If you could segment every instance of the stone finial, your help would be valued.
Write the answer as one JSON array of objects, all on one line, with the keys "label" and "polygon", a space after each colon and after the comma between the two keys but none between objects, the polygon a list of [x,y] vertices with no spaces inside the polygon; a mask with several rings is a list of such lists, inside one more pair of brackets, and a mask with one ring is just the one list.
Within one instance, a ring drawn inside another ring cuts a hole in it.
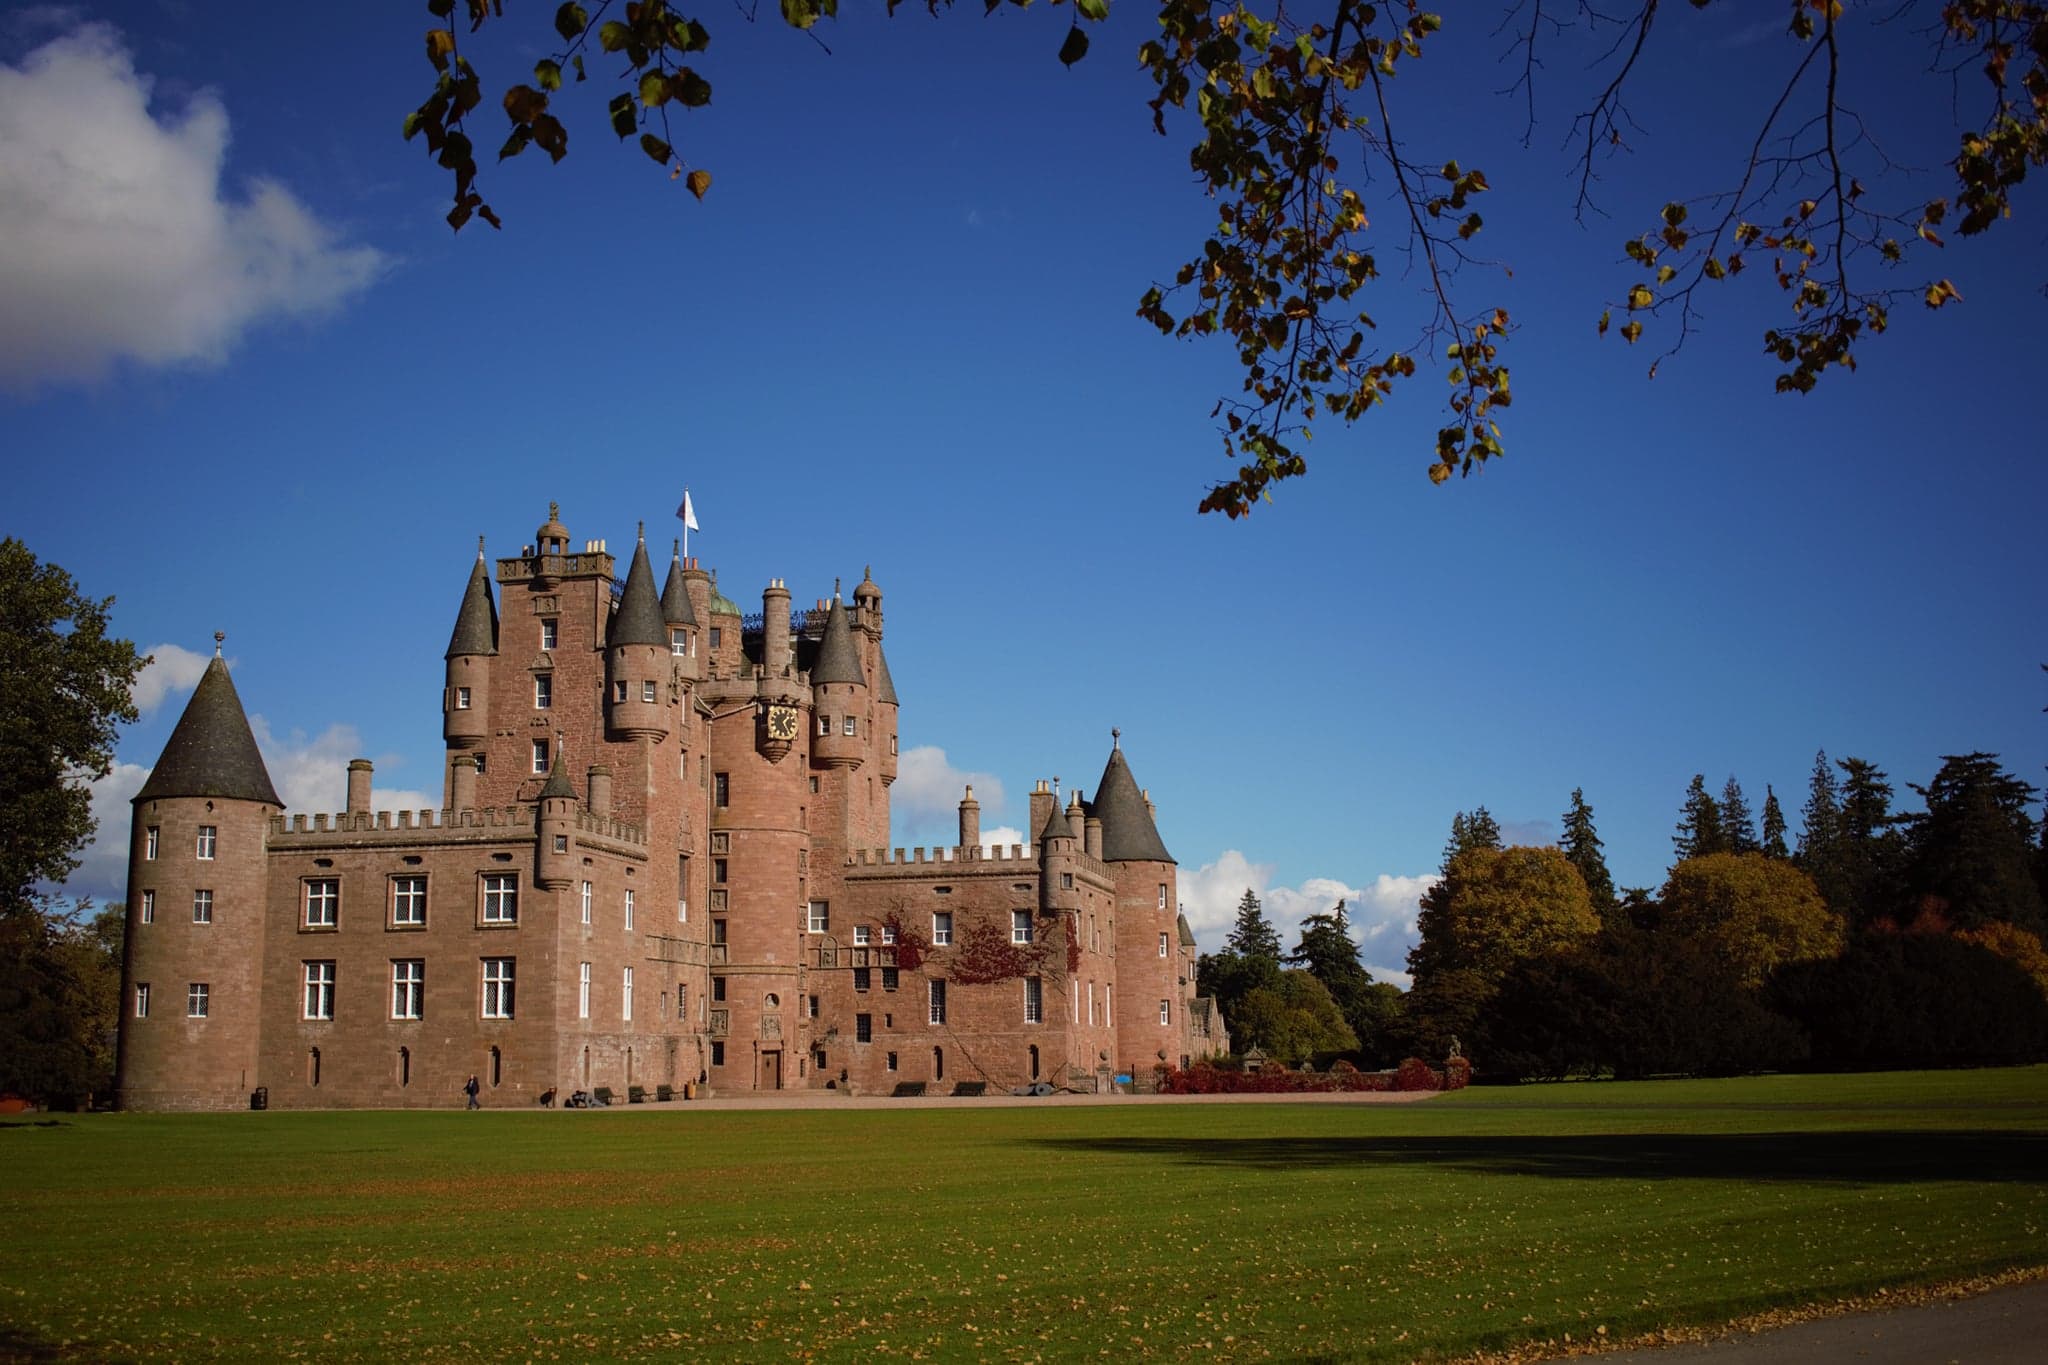
[{"label": "stone finial", "polygon": [[221,657],[225,636],[225,632],[217,629],[214,634],[215,648],[215,658]]},{"label": "stone finial", "polygon": [[638,543],[644,547],[645,533],[645,525],[644,520],[638,521]]},{"label": "stone finial", "polygon": [[837,602],[841,597],[841,589],[842,581],[840,577],[835,576],[833,599]]},{"label": "stone finial", "polygon": [[478,560],[480,564],[485,561],[485,536],[479,533],[478,542]]},{"label": "stone finial", "polygon": [[1112,733],[1113,749],[1120,748],[1120,729],[1113,726]]},{"label": "stone finial", "polygon": [[559,501],[551,500],[549,504],[549,518],[550,522],[554,522],[559,521]]}]

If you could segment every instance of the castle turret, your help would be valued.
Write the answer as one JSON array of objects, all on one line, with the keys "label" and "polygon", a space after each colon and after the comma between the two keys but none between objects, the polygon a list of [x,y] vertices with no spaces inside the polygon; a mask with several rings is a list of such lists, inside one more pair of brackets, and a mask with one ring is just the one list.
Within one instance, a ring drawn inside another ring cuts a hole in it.
[{"label": "castle turret", "polygon": [[560,521],[558,503],[550,501],[548,521],[536,529],[534,551],[534,586],[541,591],[551,590],[559,584],[565,570],[565,562],[568,551],[568,530]]},{"label": "castle turret", "polygon": [[668,704],[672,670],[669,636],[645,547],[643,526],[622,594],[612,615],[607,642],[607,724],[613,734],[662,740],[670,731]]},{"label": "castle turret", "polygon": [[265,925],[266,841],[269,818],[282,809],[224,661],[217,648],[150,776],[134,798],[116,1085],[118,1103],[132,1109],[244,1108],[257,1079]]},{"label": "castle turret", "polygon": [[794,670],[790,644],[791,638],[790,593],[783,579],[772,579],[763,593],[763,635],[761,665],[764,676],[771,679],[784,677]]},{"label": "castle turret", "polygon": [[576,861],[575,838],[577,798],[569,777],[566,756],[560,752],[558,736],[557,754],[538,798],[535,881],[546,890],[562,890],[573,884]]},{"label": "castle turret", "polygon": [[498,649],[498,617],[484,557],[483,539],[479,536],[478,555],[464,593],[447,650],[444,698],[444,739],[450,750],[482,747],[490,733],[491,666]]},{"label": "castle turret", "polygon": [[1094,812],[1101,822],[1101,858],[1108,864],[1115,887],[1118,994],[1115,1001],[1119,1066],[1143,1075],[1164,1064],[1177,1064],[1183,1053],[1183,1016],[1192,991],[1179,980],[1177,868],[1157,831],[1151,805],[1138,786],[1120,748],[1120,733],[1112,730],[1113,748],[1096,792]]},{"label": "castle turret", "polygon": [[963,857],[971,858],[979,855],[981,846],[980,805],[974,798],[972,784],[965,786],[965,794],[958,807],[959,845]]},{"label": "castle turret", "polygon": [[844,604],[835,592],[824,627],[819,649],[810,673],[817,730],[812,747],[813,761],[827,766],[853,768],[861,765],[868,753],[870,721],[870,690],[859,660],[859,652]]},{"label": "castle turret", "polygon": [[882,645],[882,592],[868,567],[855,591],[856,612],[859,624],[872,641],[872,700],[874,708],[874,732],[870,746],[876,762],[876,773],[885,787],[895,781],[898,774],[898,736],[899,704]]},{"label": "castle turret", "polygon": [[700,628],[677,542],[661,598],[662,616],[668,628],[672,666],[679,676],[691,679],[700,678],[698,656]]}]

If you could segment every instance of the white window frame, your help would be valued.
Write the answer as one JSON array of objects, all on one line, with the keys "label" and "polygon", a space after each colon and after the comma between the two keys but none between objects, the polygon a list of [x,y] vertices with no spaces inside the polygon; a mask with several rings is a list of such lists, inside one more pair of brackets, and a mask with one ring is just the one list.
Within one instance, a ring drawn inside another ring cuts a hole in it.
[{"label": "white window frame", "polygon": [[1043,1024],[1043,980],[1037,976],[1030,976],[1023,979],[1023,1022],[1027,1024]]},{"label": "white window frame", "polygon": [[816,716],[818,736],[825,737],[832,735],[831,717],[827,714],[821,713]]},{"label": "white window frame", "polygon": [[623,1022],[632,1022],[633,1016],[634,968],[626,965],[622,970],[621,1018]]},{"label": "white window frame", "polygon": [[302,927],[310,929],[338,929],[339,878],[310,878],[302,882]]},{"label": "white window frame", "polygon": [[1029,944],[1033,942],[1034,932],[1031,912],[1027,910],[1011,910],[1011,943],[1016,944]]},{"label": "white window frame", "polygon": [[580,894],[580,903],[581,923],[586,926],[592,924],[594,891],[593,882],[584,879],[581,883]]},{"label": "white window frame", "polygon": [[540,622],[541,636],[541,648],[546,651],[552,651],[558,648],[559,640],[558,620],[554,618],[542,618]]},{"label": "white window frame", "polygon": [[854,945],[859,946],[869,946],[871,942],[871,927],[866,925],[859,925],[854,927]]},{"label": "white window frame", "polygon": [[479,1012],[482,1018],[508,1020],[515,1017],[516,991],[516,957],[487,957],[482,960],[482,995]]},{"label": "white window frame", "polygon": [[1157,909],[1168,909],[1168,884],[1158,884],[1157,897]]},{"label": "white window frame", "polygon": [[628,931],[633,930],[635,925],[635,891],[629,888],[624,891],[623,898],[624,928]]},{"label": "white window frame", "polygon": [[194,924],[210,925],[213,921],[214,895],[212,889],[194,889],[192,920]]},{"label": "white window frame", "polygon": [[155,915],[155,890],[144,890],[142,894],[140,909],[140,924],[153,924]]},{"label": "white window frame", "polygon": [[1158,934],[1158,956],[1165,959],[1169,956],[1169,934],[1163,931]]},{"label": "white window frame", "polygon": [[843,719],[843,732],[846,737],[855,737],[857,733],[857,716],[848,713]]},{"label": "white window frame", "polygon": [[216,856],[218,840],[218,830],[216,825],[202,825],[197,828],[195,843],[195,857],[201,861],[213,861]]},{"label": "white window frame", "polygon": [[829,932],[829,902],[824,900],[811,900],[807,906],[807,924],[809,933],[823,934]]},{"label": "white window frame", "polygon": [[938,978],[928,980],[928,1023],[936,1025],[946,1023],[946,980]]},{"label": "white window frame", "polygon": [[584,1020],[590,1019],[592,976],[592,963],[582,961],[579,965],[578,990],[578,1018]]},{"label": "white window frame", "polygon": [[549,741],[535,738],[532,742],[532,772],[538,775],[550,772],[550,752]]},{"label": "white window frame", "polygon": [[1162,998],[1159,1002],[1159,1017],[1158,1021],[1161,1026],[1171,1026],[1171,999]]},{"label": "white window frame", "polygon": [[424,991],[424,959],[394,959],[392,963],[392,991],[391,1018],[395,1020],[419,1020],[423,1018]]},{"label": "white window frame", "polygon": [[643,680],[641,686],[641,702],[650,704],[656,703],[658,699],[657,684],[652,680]]},{"label": "white window frame", "polygon": [[454,709],[459,710],[471,710],[472,700],[471,688],[458,686],[455,690]]},{"label": "white window frame", "polygon": [[187,1018],[209,1018],[210,1008],[210,984],[206,982],[193,982],[188,984]]},{"label": "white window frame", "polygon": [[134,1018],[147,1018],[149,1014],[151,987],[149,982],[137,982],[134,987]]},{"label": "white window frame", "polygon": [[145,832],[145,844],[144,855],[145,861],[154,861],[158,858],[161,832],[159,826],[148,826]]},{"label": "white window frame", "polygon": [[881,933],[881,944],[886,945],[895,945],[898,941],[897,929],[892,925],[883,925]]},{"label": "white window frame", "polygon": [[552,675],[548,673],[536,673],[534,677],[534,709],[552,709]]},{"label": "white window frame", "polygon": [[391,922],[394,926],[423,927],[426,923],[427,899],[427,877],[417,874],[396,874],[391,877]]},{"label": "white window frame", "polygon": [[331,1021],[334,1017],[336,973],[336,963],[332,960],[307,960],[302,963],[303,975],[302,1019],[309,1021]]},{"label": "white window frame", "polygon": [[481,919],[484,924],[515,924],[518,918],[518,875],[514,873],[484,873],[482,877],[482,900]]},{"label": "white window frame", "polygon": [[950,945],[952,938],[952,913],[936,911],[932,913],[932,943],[934,947]]},{"label": "white window frame", "polygon": [[671,628],[671,654],[675,657],[684,657],[688,656],[687,632],[680,628]]}]

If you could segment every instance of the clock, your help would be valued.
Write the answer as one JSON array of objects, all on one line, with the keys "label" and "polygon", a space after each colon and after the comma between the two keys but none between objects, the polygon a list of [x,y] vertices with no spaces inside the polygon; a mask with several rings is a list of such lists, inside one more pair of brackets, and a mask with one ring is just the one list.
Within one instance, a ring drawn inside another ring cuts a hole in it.
[{"label": "clock", "polygon": [[779,740],[793,740],[799,732],[799,720],[797,710],[791,706],[771,706],[767,714],[767,733],[771,738]]}]

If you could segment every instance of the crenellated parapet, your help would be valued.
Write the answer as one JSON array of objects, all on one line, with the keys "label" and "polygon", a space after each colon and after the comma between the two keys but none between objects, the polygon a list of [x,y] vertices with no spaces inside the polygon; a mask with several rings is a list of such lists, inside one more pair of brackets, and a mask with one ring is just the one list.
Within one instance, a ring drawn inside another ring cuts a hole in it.
[{"label": "crenellated parapet", "polygon": [[[498,840],[508,837],[530,837],[536,826],[536,807],[531,804],[450,811],[414,810],[277,815],[270,817],[268,845],[271,849],[304,848],[344,841],[355,847],[366,843],[397,848],[411,843],[430,844],[448,842],[452,835]],[[576,820],[578,835],[644,851],[647,845],[646,831],[639,825],[581,811]]]}]

